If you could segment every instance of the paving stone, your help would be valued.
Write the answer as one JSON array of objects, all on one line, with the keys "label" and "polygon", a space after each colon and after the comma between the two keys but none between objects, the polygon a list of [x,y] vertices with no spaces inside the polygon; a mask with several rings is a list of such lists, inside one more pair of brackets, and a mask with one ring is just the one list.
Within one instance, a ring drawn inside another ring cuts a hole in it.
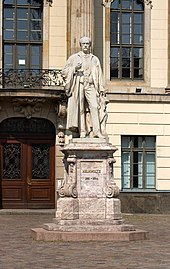
[{"label": "paving stone", "polygon": [[122,242],[50,242],[34,241],[31,237],[31,228],[42,227],[43,224],[51,221],[54,215],[49,213],[41,212],[28,212],[20,214],[16,212],[12,212],[11,214],[0,214],[0,269],[53,269],[57,268],[62,269],[92,269],[90,268],[100,269],[170,269],[170,215],[124,215],[126,223],[133,224],[140,229],[147,230],[149,233],[149,240],[142,241]]}]

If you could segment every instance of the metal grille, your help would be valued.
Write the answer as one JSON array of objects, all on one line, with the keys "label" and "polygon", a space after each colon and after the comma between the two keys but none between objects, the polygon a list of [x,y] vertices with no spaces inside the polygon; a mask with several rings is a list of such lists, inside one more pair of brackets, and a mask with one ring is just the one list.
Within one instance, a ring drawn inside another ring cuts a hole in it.
[{"label": "metal grille", "polygon": [[49,178],[50,164],[49,160],[50,156],[49,157],[50,151],[50,145],[48,144],[33,144],[32,147],[32,178],[35,179],[47,179]]},{"label": "metal grille", "polygon": [[61,72],[61,70],[38,69],[22,69],[24,70],[16,69],[8,69],[4,70],[0,70],[0,85],[4,88],[21,88],[21,89],[25,88],[50,87],[58,86],[62,86],[64,85],[64,81]]},{"label": "metal grille", "polygon": [[20,169],[20,165],[21,149],[21,145],[19,144],[9,143],[11,144],[7,143],[3,145],[3,178],[6,179],[19,179],[21,178]]}]

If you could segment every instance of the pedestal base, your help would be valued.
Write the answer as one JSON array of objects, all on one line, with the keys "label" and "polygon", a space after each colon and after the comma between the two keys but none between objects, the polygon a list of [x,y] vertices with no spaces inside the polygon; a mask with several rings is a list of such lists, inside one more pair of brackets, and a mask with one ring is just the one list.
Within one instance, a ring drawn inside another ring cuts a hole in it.
[{"label": "pedestal base", "polygon": [[35,240],[56,241],[120,241],[143,240],[148,238],[148,234],[146,231],[136,230],[133,225],[125,224],[121,214],[121,204],[118,198],[119,190],[114,181],[113,164],[115,162],[113,154],[117,149],[104,139],[73,139],[69,144],[64,147],[63,152],[65,156],[64,162],[65,166],[65,172],[64,183],[58,191],[59,198],[57,201],[57,209],[53,223],[44,224],[43,228],[35,229],[32,230],[32,235]]},{"label": "pedestal base", "polygon": [[31,229],[31,234],[33,239],[39,241],[77,241],[81,242],[82,241],[103,241],[101,242],[110,241],[130,241],[145,240],[149,238],[148,233],[148,232],[141,230],[129,231],[119,232],[121,231],[113,232],[72,232],[52,231],[48,231],[42,228]]}]

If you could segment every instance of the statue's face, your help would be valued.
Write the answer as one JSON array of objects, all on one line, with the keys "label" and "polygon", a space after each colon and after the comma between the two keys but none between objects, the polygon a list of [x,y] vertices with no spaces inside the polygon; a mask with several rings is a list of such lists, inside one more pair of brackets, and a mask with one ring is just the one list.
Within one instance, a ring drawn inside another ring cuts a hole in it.
[{"label": "statue's face", "polygon": [[85,40],[86,41],[81,42],[81,47],[83,52],[85,53],[89,53],[90,51],[90,46],[91,46],[90,42]]}]

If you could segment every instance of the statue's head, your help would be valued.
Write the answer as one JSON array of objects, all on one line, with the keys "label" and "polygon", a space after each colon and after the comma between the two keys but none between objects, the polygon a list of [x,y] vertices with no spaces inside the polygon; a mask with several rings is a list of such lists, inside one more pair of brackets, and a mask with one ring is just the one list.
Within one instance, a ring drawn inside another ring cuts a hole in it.
[{"label": "statue's head", "polygon": [[89,37],[84,36],[80,38],[80,45],[81,47],[83,43],[88,43],[91,47],[91,41],[90,37]]},{"label": "statue's head", "polygon": [[80,38],[80,44],[81,48],[84,53],[89,53],[90,51],[91,43],[91,39],[89,37],[83,36],[85,37]]}]

